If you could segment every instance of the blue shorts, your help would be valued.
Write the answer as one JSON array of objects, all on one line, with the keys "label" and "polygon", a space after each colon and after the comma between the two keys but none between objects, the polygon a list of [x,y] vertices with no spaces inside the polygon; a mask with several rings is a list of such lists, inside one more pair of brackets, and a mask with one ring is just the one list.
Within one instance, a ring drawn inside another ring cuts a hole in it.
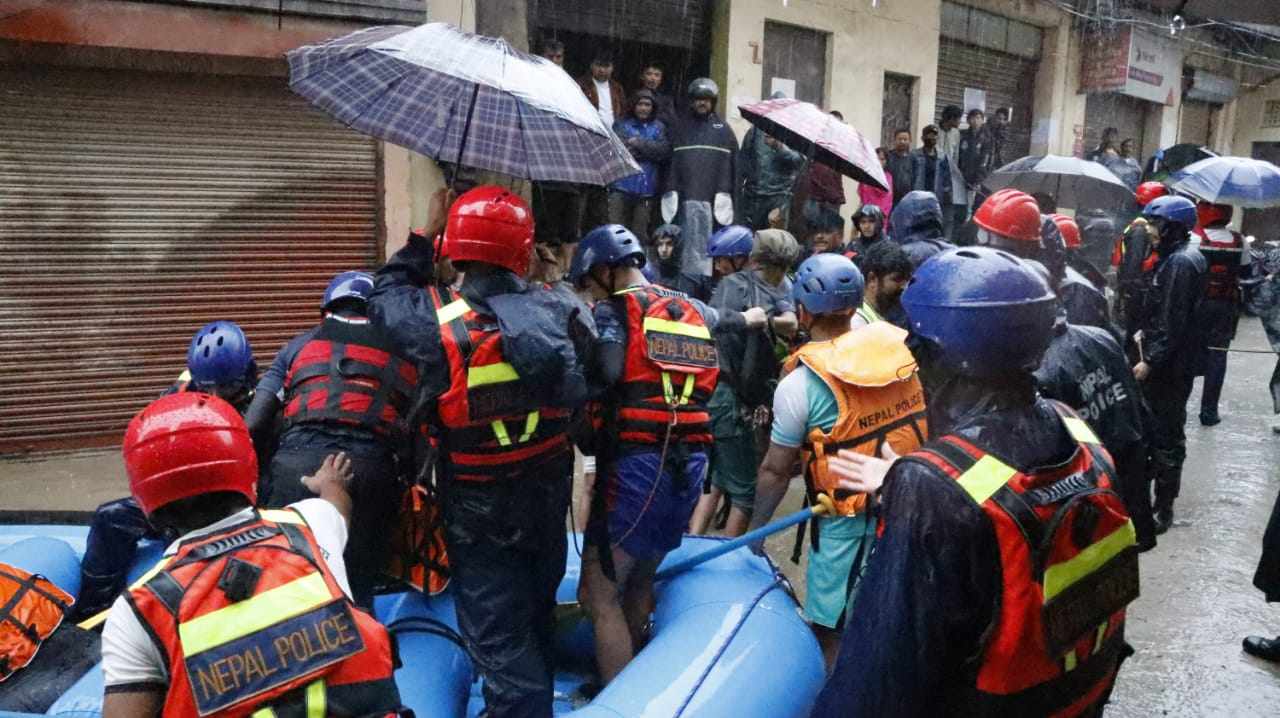
[{"label": "blue shorts", "polygon": [[606,489],[607,524],[610,545],[621,548],[632,558],[639,561],[658,559],[679,545],[700,495],[708,464],[706,451],[690,451],[682,463],[670,453],[663,471],[658,475],[660,454],[656,451],[641,451],[620,456],[612,469]]}]

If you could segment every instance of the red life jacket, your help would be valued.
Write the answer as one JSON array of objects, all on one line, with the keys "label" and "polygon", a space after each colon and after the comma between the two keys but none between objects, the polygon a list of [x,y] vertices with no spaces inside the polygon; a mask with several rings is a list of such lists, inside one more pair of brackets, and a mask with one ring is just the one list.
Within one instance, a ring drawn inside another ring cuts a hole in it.
[{"label": "red life jacket", "polygon": [[167,661],[170,677],[163,713],[174,716],[248,716],[263,708],[272,708],[276,715],[296,714],[338,716],[398,715],[402,708],[393,676],[396,662],[391,637],[381,624],[351,603],[320,556],[321,550],[299,513],[287,510],[256,512],[253,518],[238,525],[183,542],[161,571],[130,592],[128,599]]},{"label": "red life jacket", "polygon": [[964,697],[975,715],[1073,716],[1087,714],[1108,694],[1127,649],[1123,637],[1126,605],[1138,597],[1138,561],[1134,529],[1119,496],[1112,490],[1113,463],[1089,426],[1065,406],[1058,406],[1063,422],[1079,445],[1071,460],[1063,466],[1027,474],[957,436],[945,436],[909,456],[949,475],[980,506],[994,529],[999,548],[1002,586],[996,621],[989,630],[970,695]]},{"label": "red life jacket", "polygon": [[627,344],[617,412],[617,435],[620,442],[647,445],[661,445],[669,434],[685,443],[708,444],[713,442],[706,405],[717,384],[719,368],[717,349],[704,318],[684,294],[649,285],[620,291],[613,298],[623,304],[627,323]]},{"label": "red life jacket", "polygon": [[563,455],[570,450],[567,434],[569,410],[538,406],[532,391],[523,385],[514,367],[504,359],[500,331],[496,319],[476,313],[462,297],[452,294],[444,295],[435,287],[428,289],[434,302],[450,373],[450,386],[436,401],[442,429],[441,443],[453,479],[483,481],[510,476],[529,475],[545,460]]},{"label": "red life jacket", "polygon": [[329,316],[321,325],[313,338],[302,347],[288,369],[285,383],[284,416],[287,426],[306,424],[332,424],[361,427],[381,436],[398,438],[407,434],[406,417],[418,379],[417,369],[411,362],[396,355],[390,344],[364,318],[344,319]]},{"label": "red life jacket", "polygon": [[19,670],[30,664],[43,643],[60,625],[75,599],[44,577],[4,563],[0,563],[0,682],[4,681]]},{"label": "red life jacket", "polygon": [[1239,279],[1244,243],[1240,234],[1225,228],[1206,228],[1198,227],[1193,231],[1200,240],[1199,249],[1208,262],[1208,280],[1205,298],[1213,300],[1236,301],[1239,296]]}]

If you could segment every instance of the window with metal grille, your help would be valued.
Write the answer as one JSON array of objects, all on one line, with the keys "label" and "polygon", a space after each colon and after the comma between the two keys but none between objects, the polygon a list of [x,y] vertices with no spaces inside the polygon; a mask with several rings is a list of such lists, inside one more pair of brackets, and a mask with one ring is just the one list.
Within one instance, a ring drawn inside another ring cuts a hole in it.
[{"label": "window with metal grille", "polygon": [[1264,112],[1262,124],[1263,127],[1280,127],[1280,100],[1268,100],[1264,106]]}]

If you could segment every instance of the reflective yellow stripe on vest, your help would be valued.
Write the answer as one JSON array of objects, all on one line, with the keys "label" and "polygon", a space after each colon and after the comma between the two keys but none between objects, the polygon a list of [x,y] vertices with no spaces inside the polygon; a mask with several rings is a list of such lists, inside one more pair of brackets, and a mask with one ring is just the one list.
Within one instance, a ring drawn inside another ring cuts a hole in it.
[{"label": "reflective yellow stripe on vest", "polygon": [[642,328],[644,332],[653,331],[710,340],[711,335],[707,327],[647,316],[643,320]]},{"label": "reflective yellow stripe on vest", "polygon": [[983,503],[1008,482],[1018,472],[1013,468],[1007,465],[990,455],[984,456],[958,478],[957,483],[979,504]]},{"label": "reflective yellow stripe on vest", "polygon": [[1066,416],[1063,421],[1071,436],[1077,441],[1084,443],[1098,444],[1101,443],[1095,433],[1086,422],[1078,418]]},{"label": "reflective yellow stripe on vest", "polygon": [[322,573],[316,572],[217,610],[179,624],[179,638],[185,655],[191,656],[248,635],[334,600]]},{"label": "reflective yellow stripe on vest", "polygon": [[1102,567],[1109,560],[1125,549],[1136,544],[1136,536],[1132,521],[1127,521],[1111,533],[1087,547],[1074,557],[1068,560],[1048,567],[1044,575],[1044,601],[1049,601],[1080,580]]},{"label": "reflective yellow stripe on vest", "polygon": [[883,320],[881,316],[869,302],[864,302],[855,313],[864,320],[868,324]]},{"label": "reflective yellow stripe on vest", "polygon": [[669,372],[662,372],[662,380],[665,400],[669,406],[688,405],[695,387],[695,378],[693,374],[686,374],[685,379],[680,396],[676,396]]},{"label": "reflective yellow stripe on vest", "polygon": [[447,324],[463,316],[470,308],[464,299],[459,298],[452,302],[437,309],[437,319],[440,325]]},{"label": "reflective yellow stripe on vest", "polygon": [[[529,413],[526,417],[524,430],[518,439],[518,443],[526,443],[536,431],[540,418],[540,412],[535,411]],[[500,446],[510,446],[512,443],[505,424],[502,420],[496,420],[491,423],[491,427]]]},{"label": "reflective yellow stripe on vest", "polygon": [[517,381],[519,376],[514,367],[506,362],[498,362],[492,364],[468,367],[467,384],[468,389],[494,384]]},{"label": "reflective yellow stripe on vest", "polygon": [[286,509],[265,509],[258,512],[262,519],[276,523],[281,523],[301,525],[305,525],[305,521],[299,514],[294,511]]}]

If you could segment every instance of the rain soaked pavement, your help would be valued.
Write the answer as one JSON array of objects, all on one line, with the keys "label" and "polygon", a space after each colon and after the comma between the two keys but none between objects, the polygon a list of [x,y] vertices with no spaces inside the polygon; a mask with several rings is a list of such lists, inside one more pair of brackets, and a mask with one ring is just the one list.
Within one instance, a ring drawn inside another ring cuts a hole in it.
[{"label": "rain soaked pavement", "polygon": [[[1280,716],[1280,668],[1242,653],[1241,640],[1247,634],[1280,635],[1280,605],[1267,605],[1252,584],[1263,532],[1280,485],[1280,437],[1269,429],[1274,418],[1267,384],[1275,359],[1269,355],[1232,353],[1220,410],[1224,423],[1208,429],[1198,423],[1199,382],[1192,398],[1188,428],[1188,455],[1173,528],[1141,560],[1141,597],[1130,610],[1126,637],[1138,652],[1123,666],[1108,716]],[[1258,320],[1244,317],[1234,348],[1269,349]]]},{"label": "rain soaked pavement", "polygon": [[[1128,637],[1137,652],[1123,667],[1108,715],[1135,718],[1153,716],[1280,716],[1280,668],[1243,654],[1239,642],[1247,634],[1280,635],[1280,606],[1268,606],[1250,582],[1260,551],[1261,536],[1280,485],[1280,436],[1271,433],[1271,404],[1267,386],[1274,359],[1264,354],[1231,354],[1221,410],[1224,422],[1213,429],[1201,427],[1196,418],[1199,390],[1193,394],[1188,432],[1188,459],[1174,527],[1154,551],[1141,555],[1142,596],[1129,611]],[[85,510],[128,492],[117,452],[112,451],[33,461],[0,461],[0,508]],[[769,550],[803,596],[803,567],[789,563],[794,533],[787,532],[768,541]],[[1267,349],[1265,338],[1256,319],[1244,318],[1234,347]],[[801,505],[797,485],[779,509],[780,515]]]}]

